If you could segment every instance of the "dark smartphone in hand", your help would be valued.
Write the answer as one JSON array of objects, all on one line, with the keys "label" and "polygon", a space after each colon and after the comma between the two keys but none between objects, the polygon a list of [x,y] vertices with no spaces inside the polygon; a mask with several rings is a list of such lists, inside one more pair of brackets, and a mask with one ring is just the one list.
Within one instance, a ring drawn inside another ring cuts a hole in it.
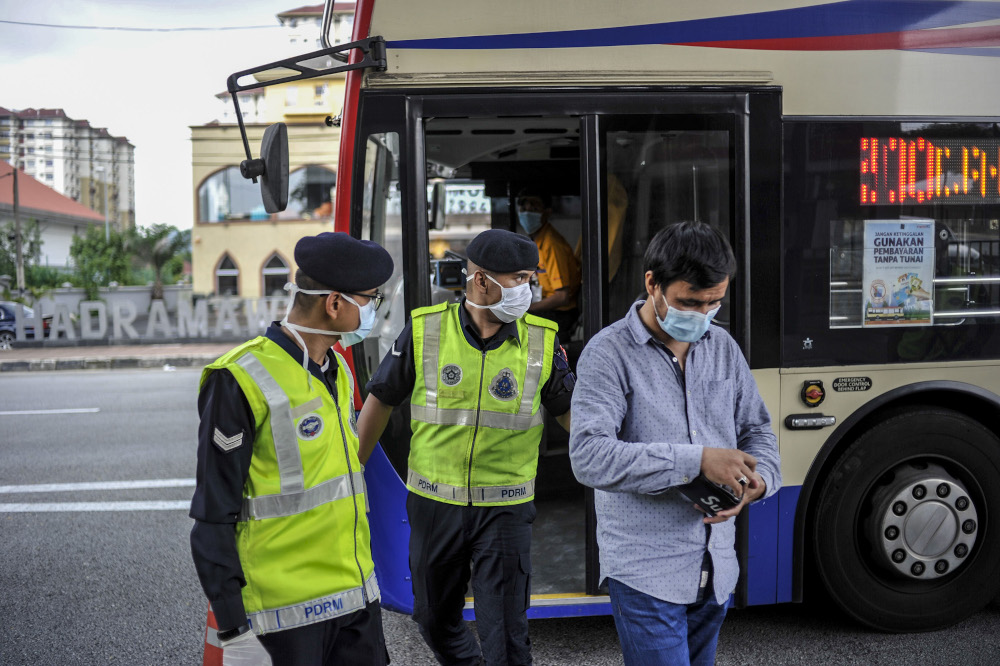
[{"label": "dark smartphone in hand", "polygon": [[742,501],[728,488],[710,481],[704,475],[700,475],[688,483],[677,487],[679,492],[687,499],[700,507],[708,516],[713,517],[719,513],[734,507]]}]

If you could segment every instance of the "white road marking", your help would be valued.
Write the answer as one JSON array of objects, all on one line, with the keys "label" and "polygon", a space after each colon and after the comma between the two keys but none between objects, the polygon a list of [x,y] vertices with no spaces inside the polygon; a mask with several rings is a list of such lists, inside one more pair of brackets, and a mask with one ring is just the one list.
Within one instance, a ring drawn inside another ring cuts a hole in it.
[{"label": "white road marking", "polygon": [[12,485],[0,486],[0,494],[8,494],[99,490],[124,490],[154,488],[193,487],[197,484],[194,478],[182,478],[180,479],[162,479],[131,481],[115,481],[20,485]]},{"label": "white road marking", "polygon": [[40,410],[1,411],[0,416],[36,415],[69,414],[97,413],[101,410],[95,407],[93,408],[72,408],[62,409]]},{"label": "white road marking", "polygon": [[189,510],[191,501],[117,501],[115,502],[78,502],[56,503],[0,503],[0,513],[41,512],[91,512],[124,511],[173,510]]}]

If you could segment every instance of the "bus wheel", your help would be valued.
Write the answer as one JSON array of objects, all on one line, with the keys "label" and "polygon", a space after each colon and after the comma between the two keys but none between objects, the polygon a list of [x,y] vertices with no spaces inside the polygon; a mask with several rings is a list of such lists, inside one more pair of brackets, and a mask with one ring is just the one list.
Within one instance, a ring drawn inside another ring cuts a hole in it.
[{"label": "bus wheel", "polygon": [[811,531],[818,572],[831,596],[850,615],[873,628],[896,632],[935,630],[958,622],[988,604],[1000,590],[1000,513],[1000,467],[1000,438],[961,412],[935,407],[899,409],[860,436],[836,461],[820,487]]}]

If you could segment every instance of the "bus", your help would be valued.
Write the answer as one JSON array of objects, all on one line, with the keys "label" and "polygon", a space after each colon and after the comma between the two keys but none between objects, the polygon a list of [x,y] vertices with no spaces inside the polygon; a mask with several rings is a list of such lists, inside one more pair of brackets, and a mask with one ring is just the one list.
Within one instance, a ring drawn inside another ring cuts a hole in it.
[{"label": "bus", "polygon": [[[1000,3],[878,0],[800,2],[535,0],[357,0],[352,43],[332,46],[325,41],[333,0],[327,0],[322,50],[230,76],[229,92],[345,70],[346,93],[341,126],[334,229],[379,242],[392,253],[396,266],[374,334],[349,350],[360,395],[414,308],[462,298],[464,247],[483,228],[517,230],[516,194],[529,186],[552,196],[552,223],[580,260],[579,317],[562,341],[572,364],[599,329],[621,318],[643,290],[643,253],[655,232],[683,219],[704,221],[726,234],[741,265],[715,321],[739,342],[769,408],[780,449],[784,485],[776,495],[741,512],[736,528],[741,574],[734,598],[736,608],[799,601],[824,589],[846,613],[874,629],[897,632],[932,630],[957,622],[986,605],[1000,590],[1000,90]],[[601,584],[592,492],[574,480],[568,456],[568,435],[549,417],[540,447],[529,618],[608,614],[610,600]],[[404,502],[410,427],[407,406],[397,409],[366,471],[376,569],[385,607],[406,613],[412,609]],[[281,204],[281,136],[277,129],[265,137],[261,160],[248,153],[244,176],[262,175],[266,203]]]}]

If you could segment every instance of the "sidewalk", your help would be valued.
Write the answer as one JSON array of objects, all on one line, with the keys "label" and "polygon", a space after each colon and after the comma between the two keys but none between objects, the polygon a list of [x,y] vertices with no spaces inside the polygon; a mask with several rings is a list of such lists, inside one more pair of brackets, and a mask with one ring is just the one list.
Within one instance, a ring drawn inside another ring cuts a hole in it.
[{"label": "sidewalk", "polygon": [[46,370],[130,369],[139,368],[160,368],[164,366],[183,367],[196,367],[208,364],[238,344],[233,342],[215,342],[211,343],[183,343],[50,347],[24,347],[0,352],[0,373]]}]

